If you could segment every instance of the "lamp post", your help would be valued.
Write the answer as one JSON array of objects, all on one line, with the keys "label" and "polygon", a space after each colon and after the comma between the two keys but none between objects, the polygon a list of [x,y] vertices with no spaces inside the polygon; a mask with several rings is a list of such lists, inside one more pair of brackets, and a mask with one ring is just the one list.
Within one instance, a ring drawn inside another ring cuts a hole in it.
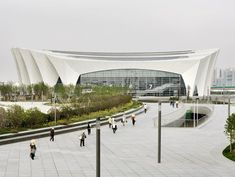
[{"label": "lamp post", "polygon": [[158,163],[161,163],[161,101],[159,101],[158,104]]},{"label": "lamp post", "polygon": [[195,101],[193,102],[194,106],[194,110],[193,113],[194,111],[193,118],[193,126],[195,129],[195,111],[196,113],[195,107],[195,103],[196,105]]},{"label": "lamp post", "polygon": [[56,126],[57,121],[56,108],[56,93],[54,93],[54,114],[55,124]]},{"label": "lamp post", "polygon": [[228,94],[228,118],[230,115],[230,96]]},{"label": "lamp post", "polygon": [[199,98],[196,98],[197,102],[197,127],[198,125],[198,118],[199,120],[198,113],[198,104]]},{"label": "lamp post", "polygon": [[100,117],[96,118],[96,177],[100,177],[100,118],[98,118]]}]

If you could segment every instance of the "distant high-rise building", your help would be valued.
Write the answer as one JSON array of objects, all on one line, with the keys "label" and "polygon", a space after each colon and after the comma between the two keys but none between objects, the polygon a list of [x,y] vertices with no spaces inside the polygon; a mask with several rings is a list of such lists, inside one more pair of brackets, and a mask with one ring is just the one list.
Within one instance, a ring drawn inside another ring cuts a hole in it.
[{"label": "distant high-rise building", "polygon": [[[214,71],[213,86],[235,86],[235,69],[231,68],[227,68],[227,69],[215,69]],[[219,70],[219,75],[217,75],[218,71]]]}]

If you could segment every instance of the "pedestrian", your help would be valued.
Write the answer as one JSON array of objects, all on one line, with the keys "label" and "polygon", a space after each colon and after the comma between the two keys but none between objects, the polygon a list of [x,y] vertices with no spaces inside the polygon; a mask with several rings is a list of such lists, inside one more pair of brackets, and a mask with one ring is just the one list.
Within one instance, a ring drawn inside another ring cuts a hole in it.
[{"label": "pedestrian", "polygon": [[85,141],[86,135],[84,131],[79,137],[80,141],[80,147],[85,146]]},{"label": "pedestrian", "polygon": [[112,125],[112,128],[114,135],[117,129],[117,124],[114,122]]},{"label": "pedestrian", "polygon": [[176,101],[176,108],[178,108],[179,102],[180,101]]},{"label": "pedestrian", "polygon": [[53,126],[50,131],[50,141],[54,141],[54,136],[55,132]]},{"label": "pedestrian", "polygon": [[175,105],[175,101],[173,101],[172,103],[173,109]]},{"label": "pedestrian", "polygon": [[131,117],[133,126],[134,126],[136,121],[135,118],[135,114],[132,114]]},{"label": "pedestrian", "polygon": [[144,104],[144,111],[146,115],[147,110],[147,106],[148,105]]},{"label": "pedestrian", "polygon": [[124,127],[126,122],[127,122],[125,112],[122,117],[121,121],[123,125]]},{"label": "pedestrian", "polygon": [[88,135],[90,135],[91,131],[91,127],[89,121],[87,127]]},{"label": "pedestrian", "polygon": [[115,122],[115,121],[114,117],[112,117],[112,122],[111,120],[112,126]]},{"label": "pedestrian", "polygon": [[108,120],[109,128],[111,128],[112,123],[112,119],[109,115]]},{"label": "pedestrian", "polygon": [[36,151],[36,142],[33,138],[30,142],[30,156],[32,160],[34,160]]}]

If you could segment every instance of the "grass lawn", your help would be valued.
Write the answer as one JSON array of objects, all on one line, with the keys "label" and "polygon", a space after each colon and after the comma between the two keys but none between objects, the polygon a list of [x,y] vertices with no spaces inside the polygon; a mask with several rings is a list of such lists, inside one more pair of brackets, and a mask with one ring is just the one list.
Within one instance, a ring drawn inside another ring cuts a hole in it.
[{"label": "grass lawn", "polygon": [[[223,155],[227,158],[233,161],[235,161],[235,152],[233,149],[234,152],[231,153],[230,150],[230,146],[227,146],[223,151]],[[234,143],[233,146],[235,145]]]}]

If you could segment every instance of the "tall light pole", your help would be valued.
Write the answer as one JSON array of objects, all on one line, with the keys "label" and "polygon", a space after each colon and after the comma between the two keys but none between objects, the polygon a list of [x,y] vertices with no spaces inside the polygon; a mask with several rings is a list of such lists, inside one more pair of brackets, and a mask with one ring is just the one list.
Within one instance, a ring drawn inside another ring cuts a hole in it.
[{"label": "tall light pole", "polygon": [[161,163],[161,101],[159,101],[158,104],[158,163]]},{"label": "tall light pole", "polygon": [[198,104],[199,98],[197,98],[197,127],[198,125]]},{"label": "tall light pole", "polygon": [[228,96],[228,118],[230,115],[230,96]]},{"label": "tall light pole", "polygon": [[56,108],[56,93],[54,93],[54,114],[55,124],[56,126],[57,121]]},{"label": "tall light pole", "polygon": [[195,109],[195,103],[196,105],[195,100],[193,103],[194,109],[193,122],[193,126],[195,129],[195,114],[196,110]]},{"label": "tall light pole", "polygon": [[100,117],[96,118],[96,177],[100,177],[100,173],[101,175],[100,170],[100,118],[98,118]]}]

